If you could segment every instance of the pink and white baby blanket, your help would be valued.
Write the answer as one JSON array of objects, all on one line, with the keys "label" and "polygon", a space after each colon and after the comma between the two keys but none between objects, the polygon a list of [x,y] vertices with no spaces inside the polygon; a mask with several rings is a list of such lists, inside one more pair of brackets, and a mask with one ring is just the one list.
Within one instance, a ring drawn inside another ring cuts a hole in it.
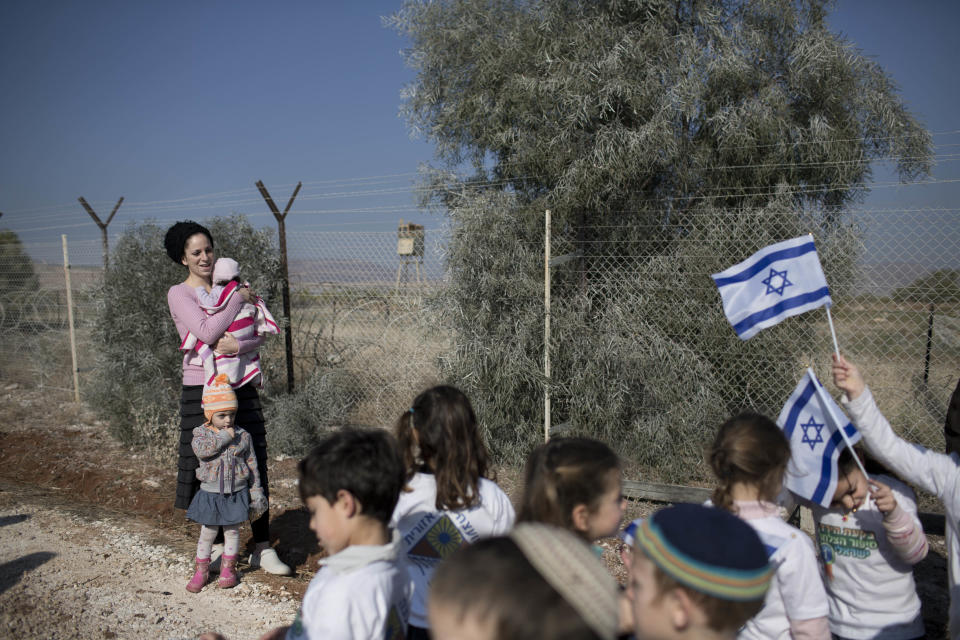
[{"label": "pink and white baby blanket", "polygon": [[[255,350],[240,354],[218,354],[208,345],[199,340],[194,334],[188,331],[179,348],[183,351],[193,351],[202,360],[205,374],[205,386],[209,385],[219,372],[226,374],[233,388],[240,387],[256,378],[255,384],[259,387],[263,387],[263,378],[259,363],[259,352]],[[261,335],[279,334],[279,326],[261,298],[257,295],[256,304],[245,302],[227,329],[236,339],[241,340]],[[200,303],[201,308],[209,315],[222,311],[232,295],[236,294],[240,283],[230,281],[223,289],[215,305],[209,306]]]}]

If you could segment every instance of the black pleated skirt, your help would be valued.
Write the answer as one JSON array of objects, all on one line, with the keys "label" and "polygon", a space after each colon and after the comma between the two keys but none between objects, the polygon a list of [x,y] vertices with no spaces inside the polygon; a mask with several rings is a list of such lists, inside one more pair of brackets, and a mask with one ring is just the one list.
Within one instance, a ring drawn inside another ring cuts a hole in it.
[{"label": "black pleated skirt", "polygon": [[[201,405],[202,385],[184,385],[182,389],[180,405],[180,435],[178,453],[178,471],[175,507],[179,509],[188,509],[194,496],[200,488],[200,483],[195,476],[199,463],[191,447],[193,429],[203,424],[205,419]],[[252,440],[260,478],[265,495],[269,497],[269,488],[267,466],[267,450],[265,424],[258,392],[253,385],[247,384],[235,390],[238,401],[238,410],[236,424],[250,433]],[[266,540],[266,528],[269,521],[269,511],[253,524],[254,538],[258,541]]]}]

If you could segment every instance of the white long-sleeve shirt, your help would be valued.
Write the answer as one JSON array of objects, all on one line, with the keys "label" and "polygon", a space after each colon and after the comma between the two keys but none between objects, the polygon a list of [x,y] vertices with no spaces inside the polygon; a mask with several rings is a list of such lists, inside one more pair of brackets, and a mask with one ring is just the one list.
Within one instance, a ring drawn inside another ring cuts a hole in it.
[{"label": "white long-sleeve shirt", "polygon": [[409,483],[410,491],[402,491],[389,525],[399,530],[402,536],[402,548],[407,554],[407,566],[413,585],[409,623],[414,627],[427,628],[427,596],[435,567],[444,558],[462,546],[473,543],[482,538],[505,534],[512,528],[515,518],[514,509],[508,496],[493,482],[485,478],[479,478],[479,504],[471,508],[457,511],[436,511],[436,479],[430,473],[416,473]]},{"label": "white long-sleeve shirt", "polygon": [[412,587],[405,568],[399,532],[394,531],[392,539],[387,545],[357,545],[351,546],[321,561],[321,568],[309,584],[296,619],[286,635],[286,640],[366,640],[374,638],[403,639],[406,633]]},{"label": "white long-sleeve shirt", "polygon": [[960,516],[960,457],[957,453],[945,454],[931,451],[919,445],[908,443],[894,433],[889,423],[879,410],[869,388],[865,388],[861,395],[851,401],[845,395],[842,402],[852,421],[861,433],[865,447],[872,456],[905,480],[936,496],[942,503],[946,512],[946,535],[948,550],[948,579],[950,595],[949,624],[949,635],[952,640],[960,640],[960,558],[958,520]]},{"label": "white long-sleeve shirt", "polygon": [[889,476],[874,475],[870,477],[889,486],[899,506],[888,519],[899,513],[908,531],[922,544],[912,556],[904,558],[891,541],[884,514],[878,510],[873,500],[866,500],[855,513],[847,513],[841,508],[827,509],[816,503],[809,504],[814,520],[830,610],[830,631],[843,638],[859,639],[907,640],[924,636],[921,606],[913,576],[913,565],[926,555],[926,541],[918,519],[914,493],[907,485]]}]

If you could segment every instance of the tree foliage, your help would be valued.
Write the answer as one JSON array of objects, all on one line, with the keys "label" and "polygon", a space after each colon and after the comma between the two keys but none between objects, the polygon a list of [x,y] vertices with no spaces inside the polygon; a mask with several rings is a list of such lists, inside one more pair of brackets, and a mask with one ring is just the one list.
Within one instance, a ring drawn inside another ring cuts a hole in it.
[{"label": "tree foliage", "polygon": [[[590,0],[408,0],[389,23],[411,39],[406,58],[418,75],[406,91],[402,109],[413,131],[435,144],[439,167],[426,175],[426,201],[449,214],[455,228],[447,260],[453,284],[442,302],[458,342],[445,361],[450,378],[468,388],[502,456],[515,458],[542,435],[542,276],[543,210],[552,210],[554,232],[578,258],[574,266],[556,269],[553,389],[558,422],[570,419],[577,428],[629,447],[654,438],[665,446],[648,455],[690,457],[703,438],[669,449],[670,441],[743,406],[774,412],[777,407],[759,394],[759,386],[792,388],[798,350],[768,336],[739,343],[719,312],[719,297],[707,278],[767,243],[813,231],[832,287],[839,290],[852,278],[859,245],[842,212],[865,194],[874,158],[890,158],[905,181],[929,173],[931,138],[907,110],[885,71],[827,28],[825,0]],[[608,258],[612,246],[630,261],[614,265]]]},{"label": "tree foliage", "polygon": [[357,401],[354,391],[358,386],[356,378],[344,368],[325,366],[315,367],[305,381],[300,382],[295,393],[279,395],[271,402],[266,417],[268,423],[271,450],[286,455],[302,457],[326,435],[332,430],[344,426]]},{"label": "tree foliage", "polygon": [[0,296],[6,298],[18,293],[36,294],[39,288],[39,282],[33,266],[33,262],[24,250],[21,241],[15,232],[7,230],[0,230]]},{"label": "tree foliage", "polygon": [[418,79],[407,89],[403,110],[413,128],[435,144],[438,158],[450,167],[470,160],[480,182],[499,181],[522,199],[579,222],[579,213],[631,222],[669,210],[679,215],[695,206],[758,206],[770,201],[778,184],[787,185],[799,203],[828,207],[846,204],[863,193],[874,157],[893,157],[902,177],[911,178],[929,171],[930,136],[907,111],[884,70],[825,27],[825,2],[776,0],[705,2],[686,0],[539,0],[442,0],[426,2],[408,1],[391,22],[412,40],[407,59]]},{"label": "tree foliage", "polygon": [[[168,288],[186,279],[185,267],[173,263],[164,251],[163,240],[167,228],[148,222],[129,226],[114,244],[98,301],[99,306],[92,336],[96,346],[94,381],[88,392],[91,403],[109,423],[111,432],[124,443],[154,446],[169,444],[177,437],[178,410],[182,375],[182,352],[178,351],[179,338],[169,312],[167,294]],[[272,229],[253,229],[244,216],[236,215],[203,221],[213,235],[217,256],[234,258],[240,264],[241,275],[251,282],[251,287],[268,302],[279,299],[279,256]],[[278,369],[276,363],[265,357],[263,366]]]}]

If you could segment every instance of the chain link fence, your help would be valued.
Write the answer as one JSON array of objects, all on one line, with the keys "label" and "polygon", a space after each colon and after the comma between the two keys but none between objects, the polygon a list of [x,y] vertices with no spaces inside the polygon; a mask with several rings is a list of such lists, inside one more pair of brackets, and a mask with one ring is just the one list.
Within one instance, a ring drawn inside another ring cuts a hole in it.
[{"label": "chain link fence", "polygon": [[[764,245],[767,236],[728,237],[732,228],[714,218],[691,221],[686,237],[658,240],[650,227],[612,227],[594,235],[553,229],[552,254],[554,353],[589,334],[619,336],[611,348],[661,335],[664,380],[652,375],[635,389],[624,386],[658,429],[679,418],[679,406],[704,435],[712,431],[728,386],[708,387],[718,379],[735,380],[741,404],[776,415],[808,364],[829,385],[829,354],[834,350],[823,309],[789,319],[742,344],[726,323],[709,274],[731,265]],[[885,414],[906,438],[942,451],[942,423],[948,399],[960,373],[960,232],[958,211],[853,212],[840,233],[818,245],[833,295],[833,315],[841,351],[862,368]],[[421,252],[407,256],[399,252],[397,233],[310,232],[290,234],[287,239],[291,293],[293,349],[297,387],[318,371],[338,370],[349,373],[353,424],[389,425],[420,389],[439,381],[438,360],[455,340],[437,321],[428,301],[444,287],[444,233],[427,229]],[[73,395],[73,358],[69,333],[63,243],[28,244],[0,255],[0,329],[0,383],[27,385]],[[94,240],[68,243],[77,364],[81,389],[95,348],[88,338],[97,305],[94,293],[102,271],[101,243]],[[577,420],[575,385],[588,383],[577,370],[556,367],[552,385],[569,391],[554,396],[552,424]],[[675,463],[700,465],[703,439],[701,435]],[[622,373],[612,370],[597,382],[611,388],[622,384]],[[770,224],[770,239],[781,240],[796,226]],[[739,256],[725,264],[718,260],[717,242],[725,242],[726,255]],[[282,340],[276,339],[268,356],[282,359]],[[269,303],[277,318],[283,313],[278,299]],[[676,480],[683,470],[662,477]]]},{"label": "chain link fence", "polygon": [[[0,380],[5,385],[23,385],[63,394],[64,400],[74,394],[74,354],[81,386],[92,359],[92,347],[89,337],[97,305],[94,293],[102,275],[102,245],[100,240],[68,243],[66,240],[22,245],[11,235],[3,235],[0,247],[0,331],[4,337],[0,344]],[[73,311],[75,349],[71,348],[67,279]],[[69,273],[63,267],[70,264]]]},{"label": "chain link fence", "polygon": [[[809,365],[831,391],[830,357],[834,349],[826,313],[822,308],[785,321],[742,343],[723,316],[719,295],[709,275],[733,265],[768,244],[823,227],[788,212],[746,221],[713,212],[685,220],[683,233],[657,238],[665,225],[606,227],[581,233],[574,229],[552,229],[552,352],[563,354],[573,340],[592,340],[590,348],[604,359],[605,341],[590,337],[600,326],[608,340],[643,343],[637,362],[660,358],[662,363],[623,389],[636,407],[630,437],[611,443],[637,452],[645,472],[653,467],[660,480],[709,479],[702,454],[720,420],[739,409],[758,410],[774,418]],[[815,236],[833,298],[832,314],[841,353],[860,368],[885,415],[904,438],[941,452],[944,448],[943,427],[948,400],[960,373],[960,213],[956,210],[855,211]],[[578,393],[592,383],[574,368],[555,368],[553,385],[561,390],[553,402],[552,425],[578,424]],[[599,380],[600,385],[615,386],[630,373]],[[577,387],[565,387],[566,379],[581,376]],[[677,448],[670,435],[692,445]],[[634,433],[642,434],[642,441],[628,442]]]},{"label": "chain link fence", "polygon": [[401,246],[397,232],[372,233],[354,232],[318,232],[291,234],[287,240],[290,279],[293,346],[296,383],[315,373],[336,369],[347,372],[353,386],[348,392],[354,405],[352,420],[361,425],[390,425],[421,388],[438,383],[437,358],[450,345],[450,340],[431,319],[426,302],[443,284],[443,234],[427,230],[415,250]]}]

